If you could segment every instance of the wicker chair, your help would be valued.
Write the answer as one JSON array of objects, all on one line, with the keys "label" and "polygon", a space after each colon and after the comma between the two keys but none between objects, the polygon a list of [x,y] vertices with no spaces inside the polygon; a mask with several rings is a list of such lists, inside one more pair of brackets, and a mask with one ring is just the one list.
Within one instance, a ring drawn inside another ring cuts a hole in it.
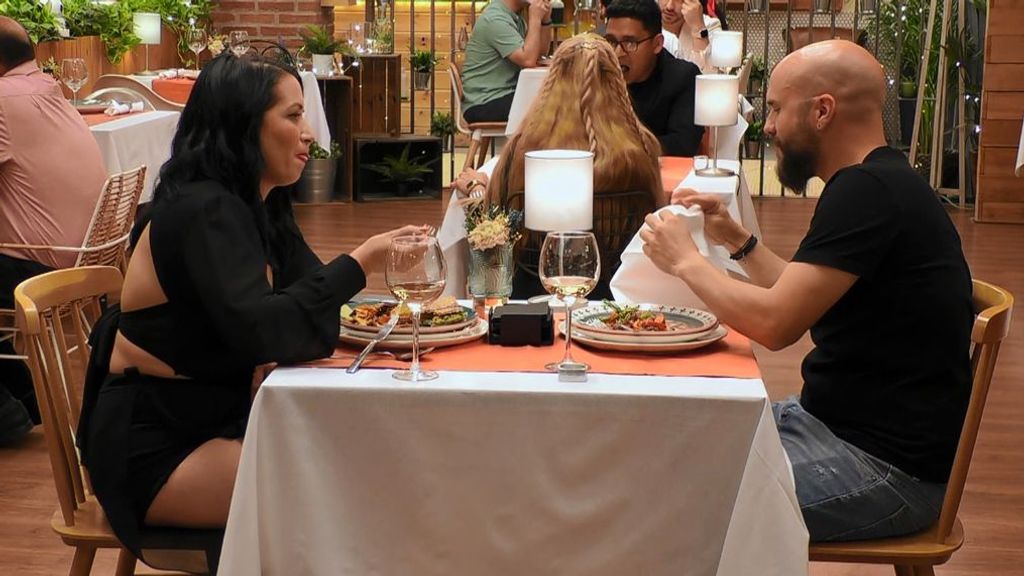
[{"label": "wicker chair", "polygon": [[[631,191],[595,195],[593,208],[594,214],[593,231],[599,247],[601,264],[601,275],[596,288],[591,293],[591,298],[611,298],[609,283],[619,266],[621,254],[643,223],[645,216],[657,209],[655,200],[649,191]],[[538,275],[539,256],[545,233],[526,230],[516,249],[516,274],[512,298],[528,297],[543,292]],[[508,197],[505,208],[523,210],[525,197],[522,191]]]}]

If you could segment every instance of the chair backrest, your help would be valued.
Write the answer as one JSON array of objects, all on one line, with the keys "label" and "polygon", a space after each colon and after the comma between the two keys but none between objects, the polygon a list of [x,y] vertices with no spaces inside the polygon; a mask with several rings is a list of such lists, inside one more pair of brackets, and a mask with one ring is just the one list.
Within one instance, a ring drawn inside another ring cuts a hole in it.
[{"label": "chair backrest", "polygon": [[973,280],[973,303],[976,316],[971,336],[972,345],[971,360],[973,378],[971,395],[939,519],[936,534],[939,542],[945,541],[954,525],[967,477],[990,384],[1001,343],[1009,333],[1014,298],[1008,291],[980,280]]},{"label": "chair backrest", "polygon": [[448,69],[451,86],[452,96],[454,102],[456,126],[461,133],[469,135],[473,132],[469,127],[463,115],[462,105],[463,93],[463,87],[461,78],[461,74],[456,65],[450,63]]},{"label": "chair backrest", "polygon": [[[621,254],[643,223],[645,216],[656,209],[656,202],[649,191],[631,191],[615,193],[595,193],[593,204],[594,219],[592,229],[599,247],[601,263],[601,277],[598,285],[606,286],[619,267]],[[531,276],[538,277],[539,256],[545,233],[526,230],[516,249],[516,266]],[[524,210],[525,197],[523,191],[510,195],[506,203],[507,208]]]},{"label": "chair backrest", "polygon": [[741,95],[745,93],[747,89],[752,68],[752,58],[748,56],[744,58],[737,74],[739,88]]},{"label": "chair backrest", "polygon": [[127,264],[126,251],[128,241],[145,181],[146,167],[141,166],[135,169],[110,176],[106,182],[97,203],[82,245],[84,251],[79,254],[75,266],[114,266],[125,272]]},{"label": "chair backrest", "polygon": [[184,105],[171,101],[161,96],[155,92],[147,85],[133,78],[128,76],[108,74],[99,77],[93,86],[93,91],[98,91],[105,88],[124,88],[132,90],[142,96],[145,100],[149,102],[153,109],[168,111],[183,111]]},{"label": "chair backrest", "polygon": [[88,337],[92,326],[101,313],[100,299],[105,297],[108,305],[119,302],[123,274],[116,268],[101,266],[57,270],[30,278],[17,286],[14,293],[17,322],[22,335],[43,424],[58,498],[65,525],[74,526],[74,513],[91,492],[74,442],[82,401],[82,388],[89,355]]}]

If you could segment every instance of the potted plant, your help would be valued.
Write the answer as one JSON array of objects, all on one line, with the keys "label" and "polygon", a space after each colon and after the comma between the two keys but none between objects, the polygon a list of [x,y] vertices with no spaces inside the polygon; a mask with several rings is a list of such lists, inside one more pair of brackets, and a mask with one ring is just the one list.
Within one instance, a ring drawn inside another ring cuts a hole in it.
[{"label": "potted plant", "polygon": [[302,40],[301,50],[311,55],[313,64],[313,72],[322,75],[328,75],[333,73],[334,55],[339,49],[341,43],[335,40],[322,26],[308,25],[300,33]]},{"label": "potted plant", "polygon": [[761,146],[763,138],[763,122],[758,119],[750,123],[745,133],[744,152],[744,156],[749,159],[755,159],[760,158],[761,152]]},{"label": "potted plant", "polygon": [[762,91],[763,83],[766,76],[766,67],[764,61],[761,57],[754,57],[751,62],[751,67],[748,84],[748,94],[755,95],[760,95]]},{"label": "potted plant", "polygon": [[410,62],[413,73],[414,87],[415,90],[428,90],[430,86],[430,80],[433,73],[434,67],[438,61],[435,57],[433,52],[426,50],[414,50],[411,55]]},{"label": "potted plant", "polygon": [[295,189],[295,200],[304,203],[324,203],[332,200],[334,193],[335,176],[337,161],[342,155],[342,150],[339,142],[331,141],[330,150],[325,150],[315,141],[310,144],[309,151],[310,158],[307,163],[300,180]]},{"label": "potted plant", "polygon": [[455,130],[454,122],[450,113],[438,111],[434,113],[431,120],[430,131],[431,135],[441,138],[443,151],[447,152],[451,150],[451,140]]},{"label": "potted plant", "polygon": [[429,174],[434,170],[428,166],[438,159],[436,158],[429,159],[425,157],[409,158],[410,144],[407,144],[399,157],[385,156],[380,162],[363,166],[364,168],[380,174],[382,181],[394,183],[397,196],[408,196],[414,183],[423,182],[424,174]]}]

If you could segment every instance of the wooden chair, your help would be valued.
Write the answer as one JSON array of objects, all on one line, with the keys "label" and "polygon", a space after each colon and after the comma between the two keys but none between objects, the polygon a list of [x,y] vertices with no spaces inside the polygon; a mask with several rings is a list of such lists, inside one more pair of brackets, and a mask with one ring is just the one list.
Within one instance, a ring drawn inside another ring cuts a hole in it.
[{"label": "wooden chair", "polygon": [[[104,266],[88,266],[59,270],[34,277],[23,282],[14,290],[18,326],[24,336],[29,365],[40,409],[59,505],[51,520],[51,526],[65,544],[76,548],[69,575],[82,576],[90,574],[96,551],[101,548],[120,549],[116,572],[117,576],[134,574],[136,557],[122,546],[107,522],[103,509],[92,493],[87,473],[81,465],[74,437],[79,421],[85,372],[90,350],[88,339],[92,326],[101,313],[101,298],[109,305],[119,301],[123,276],[117,268]],[[208,566],[216,567],[216,556],[210,557],[208,541],[215,540],[217,554],[222,531],[146,528],[143,534],[144,560],[161,569],[182,570],[192,573],[208,573]]]},{"label": "wooden chair", "polygon": [[94,94],[102,89],[113,88],[120,88],[130,90],[138,94],[149,104],[151,109],[166,111],[182,111],[185,106],[162,97],[145,84],[129,76],[108,74],[99,77],[93,86]]},{"label": "wooden chair", "polygon": [[957,515],[1000,345],[1009,332],[1013,302],[1013,295],[1001,288],[979,280],[973,280],[973,299],[976,316],[971,336],[972,344],[971,362],[973,375],[972,392],[939,518],[931,528],[913,535],[884,539],[834,543],[811,543],[808,555],[811,561],[869,564],[893,564],[897,576],[934,576],[934,566],[945,563],[964,543],[964,529]]},{"label": "wooden chair", "polygon": [[[486,122],[468,123],[464,117],[462,108],[463,88],[460,72],[455,65],[449,65],[448,69],[455,106],[456,128],[462,133],[471,136],[469,149],[462,169],[475,168],[483,164],[485,160],[493,138],[498,137],[503,137],[505,133],[507,122]],[[473,158],[479,156],[475,164]]]},{"label": "wooden chair", "polygon": [[[81,246],[73,247],[0,243],[0,248],[78,253],[75,267],[96,265],[113,266],[124,272],[127,266],[127,245],[140,197],[145,182],[146,166],[141,167],[108,177],[98,200]],[[18,332],[14,320],[14,310],[0,308],[0,341],[13,340],[16,350],[20,347],[17,338]],[[15,354],[1,354],[0,360],[25,360],[26,356],[20,352]]]},{"label": "wooden chair", "polygon": [[[620,258],[623,251],[644,222],[644,217],[656,209],[655,200],[648,191],[631,191],[617,193],[595,194],[593,202],[594,221],[592,230],[599,246],[601,265],[601,274],[598,284],[593,293],[593,297],[604,297],[610,295],[608,285],[621,263]],[[534,279],[539,287],[538,262],[545,233],[525,230],[523,236],[516,248],[515,260],[520,276]],[[506,208],[524,210],[525,195],[522,191],[508,197]]]}]

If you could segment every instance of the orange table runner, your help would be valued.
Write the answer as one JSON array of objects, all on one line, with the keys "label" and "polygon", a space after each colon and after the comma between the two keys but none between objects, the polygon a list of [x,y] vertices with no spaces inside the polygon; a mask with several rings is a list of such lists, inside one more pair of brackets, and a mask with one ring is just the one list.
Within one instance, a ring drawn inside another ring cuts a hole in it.
[{"label": "orange table runner", "polygon": [[[592,373],[673,376],[700,376],[750,378],[760,378],[760,373],[748,338],[730,329],[729,334],[721,341],[701,349],[667,355],[634,354],[590,349],[578,344],[573,345],[573,356],[579,361],[590,364]],[[544,364],[561,359],[565,341],[558,337],[553,346],[537,347],[528,346],[506,347],[487,345],[486,338],[472,343],[435,350],[421,360],[424,369],[447,371],[510,372],[545,372]],[[347,354],[345,358],[320,360],[307,364],[314,367],[335,368],[347,368],[360,348],[343,345],[337,349],[336,354]],[[396,361],[380,356],[371,355],[363,365],[367,368],[407,368],[410,363]]]},{"label": "orange table runner", "polygon": [[155,78],[152,84],[153,92],[170,101],[181,104],[186,104],[193,88],[195,84],[195,80],[187,78],[172,78],[168,79],[160,78]]},{"label": "orange table runner", "polygon": [[666,193],[670,194],[675,188],[693,169],[693,159],[686,157],[676,157],[664,156],[660,158],[662,186]]},{"label": "orange table runner", "polygon": [[90,127],[125,118],[132,116],[142,115],[148,113],[146,110],[142,112],[135,112],[124,114],[110,116],[103,113],[85,114],[81,114],[87,125]]}]

